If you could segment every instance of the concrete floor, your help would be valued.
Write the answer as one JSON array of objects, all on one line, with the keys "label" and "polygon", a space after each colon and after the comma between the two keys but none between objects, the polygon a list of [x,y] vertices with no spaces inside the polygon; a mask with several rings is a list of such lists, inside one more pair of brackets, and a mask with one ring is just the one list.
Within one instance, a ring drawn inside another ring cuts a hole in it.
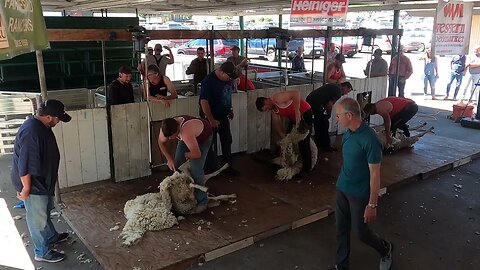
[{"label": "concrete floor", "polygon": [[[394,269],[430,269],[480,269],[480,202],[477,198],[480,191],[480,159],[451,171],[445,172],[429,179],[404,185],[388,193],[380,201],[378,220],[372,225],[378,233],[395,242]],[[334,216],[327,218],[295,230],[277,235],[247,248],[193,268],[201,269],[326,269],[333,264],[335,253],[335,235]],[[446,118],[449,113],[421,106],[419,114],[412,120],[412,125],[425,121],[434,126],[438,135],[476,143],[480,143],[480,131],[461,127]],[[38,263],[33,261],[35,268],[42,267],[49,270],[66,269],[102,269],[75,234],[72,240],[57,247],[68,255],[66,260],[56,264]],[[4,198],[12,216],[24,216],[24,210],[11,208],[17,201],[10,180],[11,156],[0,156],[0,199]],[[374,251],[360,243],[354,237],[351,260],[352,269],[363,270],[378,269],[378,256]],[[71,230],[62,218],[54,218],[55,224],[59,231]],[[24,218],[14,222],[19,234],[28,232]],[[90,263],[81,263],[77,257],[82,253],[94,261]],[[0,268],[13,269],[2,263],[9,254],[0,253]],[[32,260],[32,244],[26,248]],[[456,192],[454,184],[459,184],[463,187]],[[8,243],[0,242],[0,246],[7,247]],[[0,227],[0,238],[5,230]],[[23,241],[29,241],[28,235]]]}]

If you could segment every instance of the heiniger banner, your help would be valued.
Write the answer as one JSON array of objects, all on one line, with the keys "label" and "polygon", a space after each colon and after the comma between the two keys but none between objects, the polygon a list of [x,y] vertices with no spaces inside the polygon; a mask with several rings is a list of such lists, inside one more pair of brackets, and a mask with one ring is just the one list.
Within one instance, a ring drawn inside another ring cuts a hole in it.
[{"label": "heiniger banner", "polygon": [[435,48],[435,54],[440,55],[459,55],[468,54],[468,48],[470,40],[471,26],[472,20],[473,2],[453,1],[445,2],[440,0],[438,3],[436,15],[436,25],[434,26]]},{"label": "heiniger banner", "polygon": [[347,10],[349,2],[348,0],[335,0],[329,1],[307,0],[292,0],[290,22],[290,26],[299,26],[316,28],[314,26],[344,26],[346,21]]},{"label": "heiniger banner", "polygon": [[48,48],[50,47],[47,34],[41,6],[40,0],[0,0],[0,60],[9,59],[18,55]]}]

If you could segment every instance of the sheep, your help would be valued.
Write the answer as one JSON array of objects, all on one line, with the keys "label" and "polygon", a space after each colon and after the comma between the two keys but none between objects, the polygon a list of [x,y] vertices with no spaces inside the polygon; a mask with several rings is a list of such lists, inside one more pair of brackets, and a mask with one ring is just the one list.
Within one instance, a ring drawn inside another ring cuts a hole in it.
[{"label": "sheep", "polygon": [[[301,172],[303,164],[302,165],[301,157],[299,151],[298,142],[303,141],[308,135],[309,129],[302,133],[295,128],[289,133],[279,143],[281,151],[281,155],[273,160],[274,163],[282,167],[278,171],[277,169],[276,179],[280,181],[287,181],[292,179],[293,177]],[[312,161],[310,170],[312,170],[316,164],[318,156],[318,150],[314,142],[310,137],[310,146],[312,157]]]},{"label": "sheep", "polygon": [[[186,162],[172,175],[165,178],[160,184],[158,193],[149,193],[138,196],[134,199],[130,200],[125,203],[124,212],[127,221],[122,231],[119,236],[123,241],[122,245],[128,247],[138,242],[146,231],[164,230],[178,224],[178,220],[172,212],[173,211],[179,214],[188,214],[190,210],[196,207],[197,201],[194,195],[194,189],[199,189],[207,193],[207,187],[195,184],[189,173],[189,162]],[[236,197],[235,193],[228,195],[222,195],[215,197],[209,197],[209,200],[228,200]],[[228,167],[227,165],[213,173],[205,176],[207,180],[212,177],[217,175]]]},{"label": "sheep", "polygon": [[[432,132],[434,128],[430,126],[430,128],[415,135],[410,137],[406,137],[402,132],[397,132],[393,138],[392,137],[392,142],[391,144],[387,144],[386,139],[385,132],[384,130],[378,131],[376,131],[378,137],[384,149],[390,151],[388,152],[393,152],[397,151],[401,149],[413,147],[414,144],[422,137],[426,134]],[[411,130],[417,130],[419,127],[415,128]],[[425,124],[420,126],[421,127],[425,126]]]}]

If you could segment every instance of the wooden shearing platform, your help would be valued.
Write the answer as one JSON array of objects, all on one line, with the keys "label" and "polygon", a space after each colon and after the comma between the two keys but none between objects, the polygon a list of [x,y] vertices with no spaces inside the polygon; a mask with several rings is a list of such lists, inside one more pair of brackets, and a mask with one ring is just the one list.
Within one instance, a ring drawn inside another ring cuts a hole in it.
[{"label": "wooden shearing platform", "polygon": [[[316,169],[301,181],[281,183],[274,180],[275,169],[263,162],[259,162],[255,155],[242,155],[237,157],[235,165],[242,173],[240,177],[228,178],[221,175],[208,181],[211,193],[220,194],[236,193],[238,197],[235,203],[225,203],[216,208],[209,209],[200,215],[188,216],[179,225],[167,230],[155,232],[147,232],[139,243],[129,248],[121,247],[121,240],[117,238],[126,221],[123,215],[124,202],[139,195],[155,191],[162,177],[152,177],[120,183],[100,182],[81,187],[62,195],[66,207],[63,214],[71,226],[105,269],[132,269],[136,266],[142,269],[183,269],[190,265],[199,262],[211,260],[250,245],[260,240],[283,231],[297,228],[325,217],[332,212],[334,203],[335,183],[341,164],[341,153],[320,153]],[[428,134],[419,141],[413,149],[407,149],[391,155],[385,155],[382,167],[382,186],[390,188],[414,180],[423,179],[433,174],[462,165],[480,156],[480,145],[473,144]],[[120,231],[109,231],[118,221],[120,225]]]}]

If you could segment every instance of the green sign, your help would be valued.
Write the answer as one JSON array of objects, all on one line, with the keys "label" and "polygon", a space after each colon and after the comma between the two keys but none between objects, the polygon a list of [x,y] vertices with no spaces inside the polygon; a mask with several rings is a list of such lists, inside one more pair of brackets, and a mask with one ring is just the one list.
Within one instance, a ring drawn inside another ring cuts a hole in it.
[{"label": "green sign", "polygon": [[9,59],[21,54],[29,53],[36,50],[40,50],[50,48],[45,23],[42,12],[41,4],[40,0],[0,0],[0,60]]}]

